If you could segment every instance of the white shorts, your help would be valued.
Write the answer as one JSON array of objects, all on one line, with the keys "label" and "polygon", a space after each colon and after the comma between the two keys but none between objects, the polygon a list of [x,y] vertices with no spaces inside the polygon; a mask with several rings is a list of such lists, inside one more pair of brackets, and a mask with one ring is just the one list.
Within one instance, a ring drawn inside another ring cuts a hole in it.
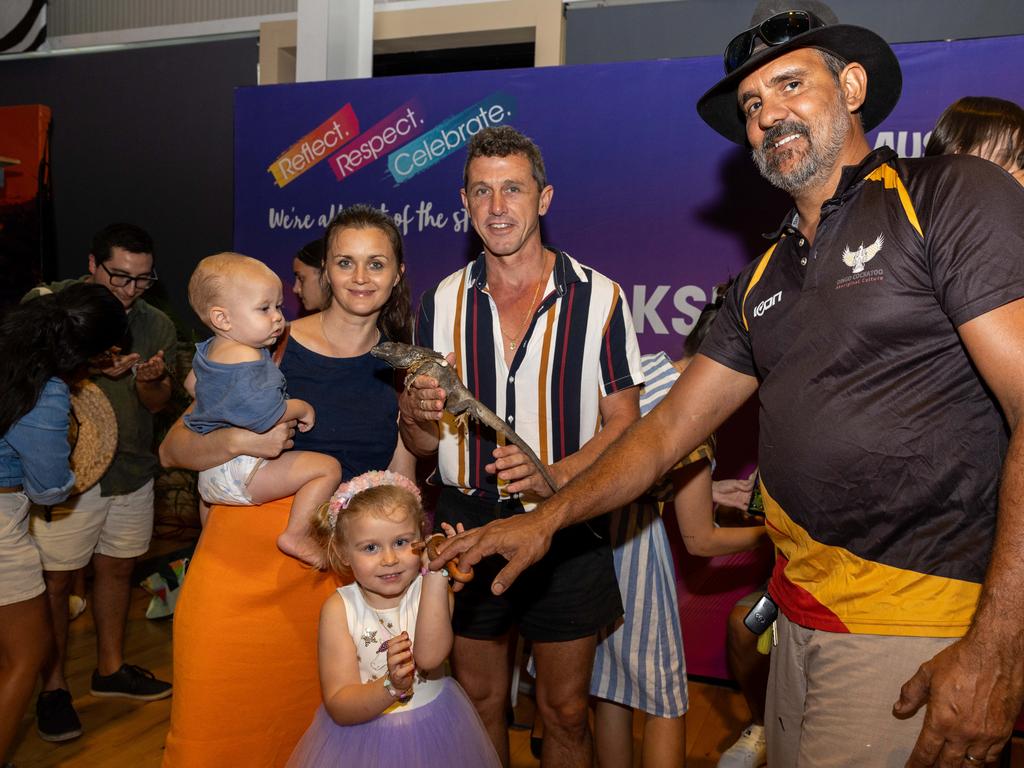
[{"label": "white shorts", "polygon": [[30,531],[41,554],[44,571],[76,570],[86,565],[95,553],[125,559],[140,556],[148,550],[153,528],[154,510],[153,480],[150,480],[139,489],[129,494],[103,497],[98,484],[85,492],[51,508],[51,522],[46,521],[44,508],[36,505],[31,508]]},{"label": "white shorts", "polygon": [[265,459],[242,455],[216,467],[199,472],[198,491],[203,500],[210,504],[219,504],[235,506],[251,506],[253,502],[246,486]]},{"label": "white shorts", "polygon": [[24,493],[0,493],[0,606],[10,605],[28,600],[45,592],[40,555],[29,534],[29,514],[30,502]]}]

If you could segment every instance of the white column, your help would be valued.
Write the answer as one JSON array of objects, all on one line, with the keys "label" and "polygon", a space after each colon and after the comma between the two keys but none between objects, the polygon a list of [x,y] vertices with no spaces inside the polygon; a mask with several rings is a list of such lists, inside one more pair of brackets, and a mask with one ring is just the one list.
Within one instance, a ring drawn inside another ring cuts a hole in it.
[{"label": "white column", "polygon": [[305,82],[366,77],[372,76],[374,0],[298,0],[297,18],[296,82]]}]

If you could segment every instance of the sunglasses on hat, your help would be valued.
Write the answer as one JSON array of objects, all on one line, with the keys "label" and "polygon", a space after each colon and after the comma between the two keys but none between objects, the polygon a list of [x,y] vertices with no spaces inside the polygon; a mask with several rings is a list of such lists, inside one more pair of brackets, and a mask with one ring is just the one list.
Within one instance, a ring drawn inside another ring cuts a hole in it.
[{"label": "sunglasses on hat", "polygon": [[724,60],[726,74],[729,74],[744,64],[754,52],[755,41],[759,39],[768,46],[777,46],[788,42],[797,36],[816,28],[825,27],[826,23],[809,11],[793,10],[783,12],[770,17],[759,24],[748,29],[736,36],[725,49]]}]

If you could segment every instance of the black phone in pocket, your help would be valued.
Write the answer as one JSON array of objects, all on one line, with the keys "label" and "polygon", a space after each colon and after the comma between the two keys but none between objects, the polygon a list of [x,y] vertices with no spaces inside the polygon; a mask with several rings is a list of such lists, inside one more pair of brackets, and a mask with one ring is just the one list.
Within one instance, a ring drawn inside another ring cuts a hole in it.
[{"label": "black phone in pocket", "polygon": [[747,629],[759,636],[771,626],[778,616],[778,607],[766,591],[748,612],[743,621]]}]

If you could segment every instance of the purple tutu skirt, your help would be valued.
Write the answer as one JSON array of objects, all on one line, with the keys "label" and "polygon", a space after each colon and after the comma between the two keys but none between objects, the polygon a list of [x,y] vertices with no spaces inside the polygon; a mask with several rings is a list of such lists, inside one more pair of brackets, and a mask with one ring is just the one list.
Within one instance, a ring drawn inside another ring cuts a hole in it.
[{"label": "purple tutu skirt", "polygon": [[286,768],[500,768],[500,762],[479,717],[465,693],[453,678],[446,678],[438,696],[429,703],[416,709],[378,716],[373,720],[355,725],[339,725],[332,720],[322,705],[318,709],[311,724],[290,757]]}]

